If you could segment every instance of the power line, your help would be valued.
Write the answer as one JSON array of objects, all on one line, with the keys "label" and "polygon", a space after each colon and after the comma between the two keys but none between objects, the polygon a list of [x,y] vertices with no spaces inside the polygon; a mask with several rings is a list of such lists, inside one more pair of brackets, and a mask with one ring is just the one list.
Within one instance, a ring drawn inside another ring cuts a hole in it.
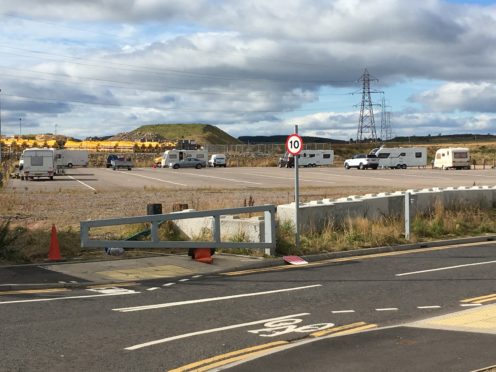
[{"label": "power line", "polygon": [[2,93],[2,97],[10,97],[33,101],[49,102],[65,104],[87,105],[92,106],[96,106],[120,108],[132,108],[153,109],[159,111],[164,111],[193,112],[193,113],[197,112],[204,113],[202,112],[221,113],[239,114],[262,113],[280,113],[282,114],[292,112],[315,112],[315,109],[296,109],[286,110],[282,109],[278,110],[239,110],[231,108],[223,110],[195,109],[195,110],[184,108],[158,108],[154,106],[124,105],[123,104],[107,103],[91,102],[75,100],[62,100],[50,98],[42,98],[22,95],[18,95]]},{"label": "power line", "polygon": [[[329,85],[342,84],[347,84],[356,83],[356,81],[348,80],[301,80],[265,78],[251,78],[236,76],[230,76],[210,74],[189,72],[172,69],[163,69],[147,68],[145,69],[140,66],[129,64],[111,62],[107,60],[93,59],[78,57],[74,57],[65,55],[8,46],[2,45],[3,48],[18,50],[38,55],[46,55],[64,58],[62,61],[58,59],[43,57],[46,60],[58,62],[64,62],[72,64],[93,67],[97,67],[107,69],[118,70],[159,75],[176,74],[191,78],[214,79],[232,81],[232,80],[241,81],[262,81],[307,84]],[[32,56],[16,53],[0,51],[0,53],[27,58],[32,58]],[[100,62],[104,62],[105,66],[93,63],[74,62],[73,60],[80,61],[85,60]],[[121,66],[125,67],[112,67],[108,65]]]}]

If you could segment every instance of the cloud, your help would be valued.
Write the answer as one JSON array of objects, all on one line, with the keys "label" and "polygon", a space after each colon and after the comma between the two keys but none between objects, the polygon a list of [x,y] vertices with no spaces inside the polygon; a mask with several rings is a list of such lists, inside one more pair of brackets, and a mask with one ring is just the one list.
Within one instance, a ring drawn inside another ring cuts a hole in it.
[{"label": "cloud", "polygon": [[426,108],[432,111],[443,112],[460,111],[496,113],[496,84],[487,82],[475,83],[466,82],[468,83],[447,83],[442,85],[436,89],[424,92],[411,98],[412,101],[423,104]]},{"label": "cloud", "polygon": [[398,82],[431,79],[446,82],[439,88],[416,94],[411,102],[421,104],[424,112],[400,112],[396,118],[400,132],[433,129],[435,121],[458,128],[492,128],[492,121],[448,114],[465,111],[490,114],[494,112],[494,56],[496,52],[496,7],[455,4],[438,0],[415,2],[392,0],[281,1],[201,0],[193,2],[146,0],[109,0],[99,1],[25,0],[21,2],[1,2],[0,13],[9,25],[0,37],[1,71],[12,76],[2,81],[2,92],[19,98],[6,101],[5,111],[15,116],[19,110],[39,118],[41,128],[50,127],[54,117],[68,123],[66,130],[90,135],[107,134],[148,123],[200,122],[220,125],[238,136],[249,132],[276,134],[293,129],[291,123],[300,120],[304,134],[348,138],[356,136],[357,113],[348,112],[357,100],[343,99],[344,112],[323,112],[305,115],[306,106],[320,102],[322,89],[344,88],[354,91],[361,89],[357,82],[365,66],[380,82],[372,87],[384,90]]}]

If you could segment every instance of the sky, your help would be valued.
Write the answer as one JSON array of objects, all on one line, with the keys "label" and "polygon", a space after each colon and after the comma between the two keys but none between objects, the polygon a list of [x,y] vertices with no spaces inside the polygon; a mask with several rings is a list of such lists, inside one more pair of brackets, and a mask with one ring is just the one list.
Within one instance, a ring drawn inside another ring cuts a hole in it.
[{"label": "sky", "polygon": [[362,87],[361,78],[366,68],[370,75],[375,124],[379,136],[381,123],[381,101],[385,99],[393,136],[433,135],[463,133],[496,134],[496,1],[426,0],[194,0],[188,1],[144,0],[18,0],[0,2],[0,76],[1,134],[6,135],[56,133],[82,139],[91,136],[105,136],[132,130],[144,124],[195,123],[213,124],[235,137],[242,136],[291,134],[297,124],[302,135],[346,140],[357,137]]}]

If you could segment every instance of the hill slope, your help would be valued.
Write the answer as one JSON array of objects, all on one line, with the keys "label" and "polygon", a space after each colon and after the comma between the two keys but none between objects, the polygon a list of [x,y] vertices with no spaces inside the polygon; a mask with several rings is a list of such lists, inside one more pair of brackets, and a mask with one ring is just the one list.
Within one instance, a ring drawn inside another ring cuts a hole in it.
[{"label": "hill slope", "polygon": [[177,140],[193,140],[200,144],[237,144],[241,142],[220,129],[212,125],[202,124],[158,124],[154,125],[144,125],[126,134],[126,139],[133,140],[138,140],[143,138],[147,138]]}]

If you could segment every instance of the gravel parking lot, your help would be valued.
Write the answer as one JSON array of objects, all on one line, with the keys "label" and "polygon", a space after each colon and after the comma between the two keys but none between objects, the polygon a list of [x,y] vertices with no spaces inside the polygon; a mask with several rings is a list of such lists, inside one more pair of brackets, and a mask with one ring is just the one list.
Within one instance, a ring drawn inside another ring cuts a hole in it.
[{"label": "gravel parking lot", "polygon": [[[173,203],[186,203],[191,208],[199,210],[239,207],[246,205],[251,198],[255,205],[268,204],[282,204],[292,202],[294,198],[294,169],[276,168],[240,168],[177,169],[143,168],[119,171],[103,168],[81,168],[68,170],[66,175],[56,176],[53,181],[45,180],[23,181],[12,178],[0,194],[0,219],[13,218],[13,223],[28,228],[49,229],[54,222],[59,228],[78,229],[80,220],[142,215],[146,213],[146,205],[150,203],[162,203],[164,213],[171,211]],[[381,192],[436,187],[487,185],[496,185],[496,169],[449,171],[426,169],[386,170],[351,170],[327,168],[300,168],[301,201],[305,201]]]}]

